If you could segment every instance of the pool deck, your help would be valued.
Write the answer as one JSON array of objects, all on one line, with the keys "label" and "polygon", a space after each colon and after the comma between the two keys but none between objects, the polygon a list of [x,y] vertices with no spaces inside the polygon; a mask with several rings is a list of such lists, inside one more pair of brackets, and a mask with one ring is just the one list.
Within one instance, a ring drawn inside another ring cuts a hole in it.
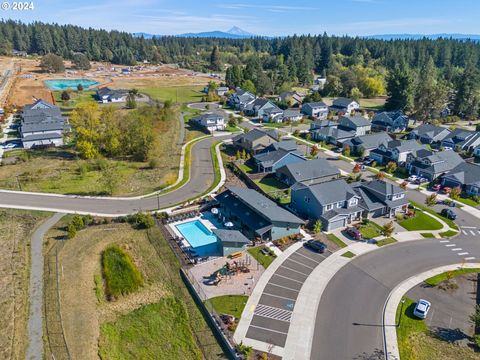
[{"label": "pool deck", "polygon": [[199,221],[210,231],[217,228],[214,224],[203,215],[179,221],[169,224],[170,228],[176,236],[177,236],[182,239],[182,245],[190,249],[191,245],[188,241],[187,241],[177,228],[177,225],[196,221],[198,220]]}]

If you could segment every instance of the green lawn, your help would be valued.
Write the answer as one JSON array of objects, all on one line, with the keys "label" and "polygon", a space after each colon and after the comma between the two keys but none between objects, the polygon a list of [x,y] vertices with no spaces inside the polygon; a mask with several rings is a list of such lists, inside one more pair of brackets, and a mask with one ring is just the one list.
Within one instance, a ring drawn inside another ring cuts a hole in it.
[{"label": "green lawn", "polygon": [[454,221],[443,216],[431,209],[425,206],[412,201],[410,201],[411,204],[420,209],[433,215],[442,219],[448,225],[453,229],[458,230],[458,227]]},{"label": "green lawn", "polygon": [[431,286],[435,286],[439,283],[446,280],[450,277],[451,278],[470,273],[476,273],[480,272],[480,268],[461,268],[463,269],[452,270],[454,271],[445,272],[427,279],[423,282]]},{"label": "green lawn", "polygon": [[435,236],[431,233],[421,233],[421,236],[425,238],[434,238]]},{"label": "green lawn", "polygon": [[450,237],[454,236],[458,233],[457,231],[449,230],[448,231],[440,233],[439,235],[442,237]]},{"label": "green lawn", "polygon": [[258,186],[266,193],[276,192],[281,191],[288,189],[288,186],[278,180],[274,177],[273,177],[267,176],[269,177],[264,177],[263,179],[257,180],[255,181]]},{"label": "green lawn", "polygon": [[102,324],[100,329],[99,352],[101,360],[156,359],[203,359],[202,354],[195,342],[192,331],[188,325],[189,321],[186,306],[179,300],[173,297],[167,297],[155,304],[143,306],[125,315],[120,316],[115,322]]},{"label": "green lawn", "polygon": [[251,248],[247,251],[266,269],[272,263],[276,256],[269,255],[265,255],[260,252],[264,247],[265,246],[258,246],[260,247]]},{"label": "green lawn", "polygon": [[343,257],[350,258],[352,258],[357,255],[353,253],[354,252],[348,251],[340,255]]},{"label": "green lawn", "polygon": [[466,205],[472,206],[473,207],[477,207],[480,203],[479,203],[472,199],[467,197],[458,197],[458,198],[454,200],[456,200]]},{"label": "green lawn", "polygon": [[141,88],[141,92],[147,94],[152,98],[156,100],[163,101],[169,100],[173,102],[183,103],[196,102],[200,102],[204,94],[200,92],[203,88],[203,86],[177,86],[175,87],[153,87]]},{"label": "green lawn", "polygon": [[207,307],[212,306],[215,311],[220,314],[227,314],[232,315],[236,318],[239,319],[248,300],[248,296],[238,295],[226,295],[224,296],[220,296],[208,299],[206,302]]},{"label": "green lawn", "polygon": [[379,236],[382,235],[382,230],[379,225],[369,220],[366,224],[362,224],[359,229],[364,239],[371,239]]},{"label": "green lawn", "polygon": [[416,303],[412,300],[406,297],[404,304],[399,304],[396,316],[396,322],[401,324],[397,328],[397,336],[400,355],[400,359],[418,359],[415,355],[413,347],[409,339],[419,333],[427,333],[428,329],[424,321],[419,319],[412,314]]},{"label": "green lawn", "polygon": [[248,164],[244,163],[243,164],[239,163],[238,163],[238,167],[245,173],[248,174],[255,173],[256,169]]},{"label": "green lawn", "polygon": [[340,248],[343,248],[348,246],[340,239],[335,235],[333,234],[327,234],[327,238]]},{"label": "green lawn", "polygon": [[378,241],[377,241],[376,245],[379,247],[381,247],[387,245],[392,244],[398,241],[396,239],[392,237],[389,237],[382,240]]},{"label": "green lawn", "polygon": [[409,219],[403,220],[398,223],[408,231],[431,230],[439,230],[442,228],[442,224],[434,218],[421,212],[422,211],[417,211],[415,216]]},{"label": "green lawn", "polygon": [[95,91],[92,90],[88,91],[84,91],[80,92],[76,91],[70,91],[70,100],[64,102],[61,98],[62,91],[54,91],[53,94],[55,101],[58,106],[62,108],[69,109],[73,108],[82,103],[88,102],[92,102],[96,101],[94,97],[95,95]]},{"label": "green lawn", "polygon": [[363,108],[371,110],[383,110],[384,106],[384,105],[374,101],[367,99],[361,99],[360,102],[360,106]]},{"label": "green lawn", "polygon": [[143,284],[143,277],[128,254],[116,245],[113,245],[104,250],[102,254],[102,269],[105,280],[105,288],[107,297],[113,298],[133,292]]}]

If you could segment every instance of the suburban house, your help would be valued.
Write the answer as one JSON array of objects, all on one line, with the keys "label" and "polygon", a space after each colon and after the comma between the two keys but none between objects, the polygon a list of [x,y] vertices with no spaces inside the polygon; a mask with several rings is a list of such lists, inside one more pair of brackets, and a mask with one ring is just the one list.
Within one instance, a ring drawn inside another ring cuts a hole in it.
[{"label": "suburban house", "polygon": [[370,158],[374,160],[379,164],[384,164],[392,161],[398,164],[406,163],[408,154],[416,155],[418,151],[422,150],[426,150],[425,145],[420,144],[415,140],[392,140],[381,144],[375,149],[370,152]]},{"label": "suburban house", "polygon": [[277,149],[279,150],[268,151],[264,151],[260,153],[253,156],[253,160],[256,166],[257,172],[265,173],[269,173],[274,172],[279,168],[287,164],[299,162],[304,162],[308,160],[296,151],[290,151],[283,149]]},{"label": "suburban house", "polygon": [[294,107],[300,105],[305,97],[305,96],[295,91],[290,91],[288,92],[284,92],[280,93],[276,100],[279,102],[283,102],[288,104],[288,106]]},{"label": "suburban house", "polygon": [[340,172],[338,168],[333,166],[325,159],[321,158],[314,159],[304,162],[297,162],[284,165],[276,170],[276,176],[278,180],[290,186],[294,185],[298,182],[309,185],[332,180],[340,178]]},{"label": "suburban house", "polygon": [[463,162],[458,165],[446,174],[441,177],[441,184],[445,186],[451,187],[455,187],[459,186],[464,190],[466,194],[471,196],[473,195],[477,196],[480,195],[480,166],[472,163]]},{"label": "suburban house", "polygon": [[281,123],[283,120],[283,115],[284,111],[278,107],[276,106],[266,109],[263,114],[263,122],[277,123]]},{"label": "suburban house", "polygon": [[329,111],[328,107],[325,103],[321,102],[310,102],[312,103],[307,103],[302,105],[301,112],[306,115],[314,118],[322,120],[327,118]]},{"label": "suburban house", "polygon": [[311,131],[323,128],[332,127],[337,127],[338,125],[338,123],[334,121],[325,119],[323,120],[317,120],[310,123],[310,131]]},{"label": "suburban house", "polygon": [[224,257],[236,252],[245,250],[246,246],[252,242],[239,231],[238,230],[220,229],[212,229],[212,232],[216,235],[220,242],[221,254]]},{"label": "suburban house", "polygon": [[96,90],[96,94],[95,96],[98,101],[103,103],[107,103],[111,102],[113,103],[122,102],[126,102],[128,94],[128,90],[116,89],[111,89],[107,87],[103,87]]},{"label": "suburban house", "polygon": [[400,111],[395,111],[393,112],[384,112],[378,113],[373,117],[372,122],[372,130],[377,131],[385,131],[394,133],[398,132],[402,132],[406,130],[410,124],[410,119]]},{"label": "suburban house", "polygon": [[247,133],[236,135],[232,140],[234,145],[247,151],[253,154],[259,153],[269,146],[273,144],[278,142],[278,136],[275,130],[261,130],[255,128]]},{"label": "suburban house", "polygon": [[405,209],[408,204],[405,191],[398,186],[382,181],[361,182],[352,184],[348,184],[342,179],[311,185],[300,183],[295,184],[292,188],[291,195],[292,201],[290,206],[299,214],[310,219],[321,219],[324,230],[329,231],[344,227],[363,218],[386,216],[391,217],[401,210]]},{"label": "suburban house", "polygon": [[450,150],[435,152],[424,149],[416,152],[416,154],[407,154],[406,167],[410,174],[420,176],[432,181],[447,173],[460,164],[464,162],[462,158],[454,151]]},{"label": "suburban house", "polygon": [[341,146],[346,141],[356,136],[356,132],[352,130],[348,131],[340,129],[337,125],[329,127],[324,127],[310,131],[313,140],[320,141],[324,141],[327,143],[332,144],[337,146]]},{"label": "suburban house", "polygon": [[443,127],[437,126],[430,124],[423,124],[412,130],[408,135],[408,138],[417,140],[423,144],[434,144],[442,141],[452,132],[448,129]]},{"label": "suburban house", "polygon": [[[229,88],[225,86],[219,86],[221,87],[217,87],[216,92],[218,96],[224,96],[229,90]],[[203,90],[202,91],[203,93],[208,94],[209,90],[209,86],[205,86]]]},{"label": "suburban house", "polygon": [[266,152],[278,150],[292,151],[296,151],[298,148],[298,146],[295,140],[282,140],[274,143],[265,148],[262,152]]},{"label": "suburban house", "polygon": [[207,132],[212,133],[215,131],[224,131],[226,127],[225,116],[219,113],[208,112],[194,117],[191,120],[193,123],[206,130]]},{"label": "suburban house", "polygon": [[251,93],[240,88],[237,88],[235,92],[230,96],[228,100],[228,104],[235,109],[238,110],[242,111],[245,106],[256,98],[255,95],[251,94]]},{"label": "suburban house", "polygon": [[303,118],[303,116],[301,112],[297,110],[287,109],[285,110],[284,110],[282,115],[283,121],[284,122],[297,122],[302,120]]},{"label": "suburban house", "polygon": [[304,225],[304,221],[266,197],[251,189],[231,187],[214,198],[219,203],[221,214],[230,221],[249,239],[276,240],[284,237],[299,234],[301,225]]},{"label": "suburban house", "polygon": [[338,113],[342,113],[347,115],[351,115],[353,111],[358,110],[360,107],[359,103],[354,100],[346,98],[338,98],[333,100],[332,106],[330,106],[330,110],[331,110]]},{"label": "suburban house", "polygon": [[263,98],[256,98],[256,99],[249,103],[244,106],[243,111],[245,115],[255,117],[263,118],[264,112],[268,109],[273,108],[277,108],[277,106],[273,103],[267,99]]},{"label": "suburban house", "polygon": [[19,128],[19,132],[24,148],[30,148],[40,146],[63,146],[63,134],[71,129],[67,119],[62,116],[59,108],[51,104],[40,99],[33,104],[25,105],[22,115],[22,119]]},{"label": "suburban house", "polygon": [[357,115],[353,116],[343,116],[339,119],[338,123],[338,127],[343,130],[348,131],[354,131],[356,136],[361,136],[365,135],[371,131],[371,125],[370,121],[363,117],[364,116]]},{"label": "suburban house", "polygon": [[342,144],[344,149],[348,145],[352,154],[360,154],[363,156],[369,155],[372,150],[377,149],[380,145],[385,144],[392,140],[388,134],[384,132],[379,132],[381,133],[376,133],[360,136],[355,137],[347,140]]},{"label": "suburban house", "polygon": [[480,145],[480,132],[465,130],[460,128],[456,128],[441,141],[441,145],[445,148],[453,149],[456,151],[469,151],[475,148]]}]

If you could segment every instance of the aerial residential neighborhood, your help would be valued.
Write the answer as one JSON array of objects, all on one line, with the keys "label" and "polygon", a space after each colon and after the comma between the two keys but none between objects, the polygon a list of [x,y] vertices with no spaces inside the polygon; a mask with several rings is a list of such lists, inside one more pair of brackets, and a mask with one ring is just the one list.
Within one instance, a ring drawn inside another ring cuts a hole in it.
[{"label": "aerial residential neighborhood", "polygon": [[478,23],[480,4],[470,1],[337,1],[201,3],[191,1],[105,4],[89,2],[3,2],[0,24],[0,318],[0,359],[83,359],[93,360],[220,359],[245,360],[480,360],[480,30]]}]

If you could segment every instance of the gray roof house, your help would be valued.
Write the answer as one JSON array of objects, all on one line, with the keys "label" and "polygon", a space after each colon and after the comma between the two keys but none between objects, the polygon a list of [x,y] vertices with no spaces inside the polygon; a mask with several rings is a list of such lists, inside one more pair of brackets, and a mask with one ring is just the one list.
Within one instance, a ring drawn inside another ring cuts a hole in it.
[{"label": "gray roof house", "polygon": [[272,108],[277,108],[277,106],[273,103],[267,99],[263,98],[256,98],[256,99],[249,103],[245,105],[242,111],[248,116],[263,118],[264,113],[267,109]]},{"label": "gray roof house", "polygon": [[421,149],[415,154],[408,154],[407,156],[406,167],[410,174],[421,176],[427,178],[430,182],[447,173],[458,165],[465,161],[453,150],[449,150],[437,152],[433,152],[425,149]]},{"label": "gray roof house", "polygon": [[243,109],[246,105],[247,104],[253,101],[257,97],[251,93],[240,88],[236,88],[236,91],[230,96],[228,100],[228,104],[232,107],[237,110],[243,110]]},{"label": "gray roof house", "polygon": [[458,165],[447,173],[441,177],[441,184],[445,186],[454,187],[460,186],[468,195],[480,195],[480,166],[476,164],[463,162]]},{"label": "gray roof house", "polygon": [[283,122],[288,122],[288,121],[292,122],[296,122],[302,120],[303,116],[301,112],[298,110],[291,109],[287,109],[283,111],[283,115],[282,116]]},{"label": "gray roof house", "polygon": [[359,103],[354,100],[346,98],[341,97],[333,100],[332,106],[330,106],[330,110],[337,112],[340,112],[349,115],[354,111],[360,108],[360,107]]},{"label": "gray roof house", "polygon": [[220,206],[221,215],[230,221],[249,239],[276,240],[288,236],[298,234],[304,221],[261,194],[251,189],[243,188],[231,187],[214,198]]},{"label": "gray roof house", "polygon": [[263,150],[263,152],[278,150],[292,151],[296,151],[298,148],[298,146],[295,140],[281,140],[281,141],[273,143]]},{"label": "gray roof house", "polygon": [[401,132],[406,130],[410,124],[410,119],[400,111],[394,111],[392,112],[384,112],[378,113],[373,117],[372,122],[372,130],[377,131],[384,131],[396,133],[397,132]]},{"label": "gray roof house", "polygon": [[283,149],[277,149],[279,150],[268,151],[264,151],[258,154],[254,155],[253,160],[255,163],[258,172],[268,173],[275,172],[279,168],[287,164],[299,162],[303,162],[308,161],[301,154],[296,151],[290,151]]},{"label": "gray roof house", "polygon": [[293,186],[291,192],[292,201],[290,206],[298,213],[310,219],[321,219],[324,230],[329,231],[346,226],[363,218],[383,216],[392,216],[397,212],[405,208],[408,203],[404,191],[398,186],[381,181],[375,181],[363,183],[348,184],[342,179],[310,185],[298,183]]},{"label": "gray roof house", "polygon": [[341,129],[335,125],[331,127],[325,127],[316,129],[310,131],[312,138],[317,141],[324,141],[328,143],[333,145],[342,146],[343,142],[344,142],[356,136],[355,130],[349,130],[351,131]]},{"label": "gray roof house", "polygon": [[103,103],[114,102],[126,102],[127,97],[128,93],[128,90],[116,89],[111,89],[108,87],[102,87],[104,88],[97,89],[96,92],[96,97],[98,101]]},{"label": "gray roof house", "polygon": [[321,158],[315,159],[303,162],[297,162],[284,165],[276,170],[276,177],[282,182],[290,186],[291,186],[298,182],[302,182],[303,184],[310,185],[336,179],[340,177],[340,172],[338,168],[333,166],[325,159]]},{"label": "gray roof house", "polygon": [[287,91],[279,94],[278,98],[277,96],[277,101],[282,102],[289,102],[288,106],[293,106],[298,105],[302,103],[305,96],[301,94],[296,91]]},{"label": "gray roof house", "polygon": [[339,119],[338,123],[338,127],[343,130],[350,131],[355,131],[355,136],[360,136],[365,135],[371,131],[371,122],[367,119],[359,115],[353,116],[343,116]]},{"label": "gray roof house", "polygon": [[456,128],[442,140],[441,145],[446,148],[450,148],[456,151],[467,151],[472,150],[480,144],[480,132],[465,130],[460,128]]},{"label": "gray roof house", "polygon": [[220,229],[212,229],[212,231],[217,237],[220,240],[222,249],[222,256],[227,256],[235,252],[244,250],[246,246],[252,242],[239,231],[238,230]]},{"label": "gray roof house", "polygon": [[193,117],[191,121],[200,127],[206,130],[207,132],[212,133],[216,131],[224,131],[226,127],[225,116],[223,113],[215,112],[209,112]]},{"label": "gray roof house", "polygon": [[392,161],[398,164],[406,163],[408,154],[416,155],[418,151],[426,149],[426,145],[420,144],[415,140],[391,140],[386,143],[382,143],[375,149],[370,152],[370,157],[380,164],[386,163]]},{"label": "gray roof house", "polygon": [[358,153],[363,150],[365,156],[369,154],[371,150],[378,148],[381,144],[386,144],[392,140],[388,134],[384,132],[379,132],[381,133],[376,133],[360,136],[355,137],[344,142],[343,145],[344,149],[348,145],[352,153]]},{"label": "gray roof house", "polygon": [[273,123],[271,122],[279,123],[283,122],[283,115],[284,111],[277,106],[272,107],[268,108],[263,112],[263,122],[268,122]]},{"label": "gray roof house", "polygon": [[274,130],[262,130],[255,128],[248,132],[249,133],[240,134],[232,138],[233,144],[238,147],[242,148],[249,152],[254,154],[258,153],[262,151],[269,146],[273,144],[278,142],[278,133]]},{"label": "gray roof house", "polygon": [[327,105],[323,102],[311,102],[302,105],[301,112],[306,115],[317,119],[326,119],[328,115],[329,110]]},{"label": "gray roof house", "polygon": [[310,123],[310,130],[314,130],[323,128],[328,127],[337,127],[339,123],[331,120],[324,119],[322,120],[318,120]]},{"label": "gray roof house", "polygon": [[430,124],[422,124],[416,128],[411,131],[408,135],[408,139],[415,139],[424,144],[431,144],[443,141],[451,132],[449,129],[443,127],[437,126]]}]

